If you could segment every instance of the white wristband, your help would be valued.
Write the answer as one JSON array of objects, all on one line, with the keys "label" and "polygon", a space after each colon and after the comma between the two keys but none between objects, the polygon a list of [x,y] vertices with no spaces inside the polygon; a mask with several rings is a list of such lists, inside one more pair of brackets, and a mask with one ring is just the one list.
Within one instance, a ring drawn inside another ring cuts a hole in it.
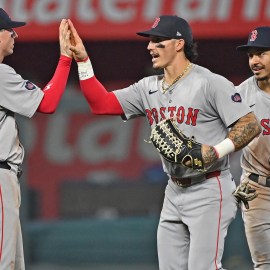
[{"label": "white wristband", "polygon": [[85,80],[90,78],[94,76],[94,73],[92,65],[90,60],[88,57],[87,61],[83,62],[77,62],[78,68],[79,79],[81,80]]},{"label": "white wristband", "polygon": [[214,148],[218,156],[218,158],[221,158],[235,151],[235,146],[231,139],[227,138],[218,144],[214,146]]}]

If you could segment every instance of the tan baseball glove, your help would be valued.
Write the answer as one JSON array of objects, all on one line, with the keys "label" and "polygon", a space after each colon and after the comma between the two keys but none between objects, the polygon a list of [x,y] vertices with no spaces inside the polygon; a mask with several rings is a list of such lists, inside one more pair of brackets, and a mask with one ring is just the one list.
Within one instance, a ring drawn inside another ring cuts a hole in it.
[{"label": "tan baseball glove", "polygon": [[242,201],[246,209],[249,209],[249,201],[251,201],[257,197],[258,195],[258,194],[255,189],[250,186],[248,180],[243,180],[238,186],[234,192],[233,193],[233,194],[237,199],[240,204]]},{"label": "tan baseball glove", "polygon": [[[193,139],[189,138],[179,130],[173,119],[167,119],[160,122],[152,129],[150,139],[153,144],[164,158],[170,162],[177,163],[195,170],[201,171],[205,171],[204,163],[202,157],[202,153],[201,149],[203,144],[197,142]],[[191,165],[186,166],[187,163]]]}]

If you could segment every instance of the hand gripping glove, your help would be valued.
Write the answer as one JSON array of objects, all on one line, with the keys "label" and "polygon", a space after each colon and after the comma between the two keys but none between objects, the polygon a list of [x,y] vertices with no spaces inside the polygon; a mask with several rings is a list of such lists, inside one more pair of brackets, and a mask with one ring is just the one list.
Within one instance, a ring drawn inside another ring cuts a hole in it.
[{"label": "hand gripping glove", "polygon": [[[160,122],[152,129],[150,139],[153,144],[164,158],[170,162],[177,163],[195,170],[201,171],[205,171],[204,163],[202,157],[202,151],[201,153],[202,144],[199,143],[189,138],[181,132],[175,124],[173,119],[167,119]],[[185,165],[189,163],[191,165]]]},{"label": "hand gripping glove", "polygon": [[233,193],[233,194],[237,199],[240,204],[242,201],[246,209],[249,209],[249,203],[247,202],[251,201],[257,197],[258,195],[255,189],[250,186],[248,180],[243,180],[238,186],[234,192]]}]

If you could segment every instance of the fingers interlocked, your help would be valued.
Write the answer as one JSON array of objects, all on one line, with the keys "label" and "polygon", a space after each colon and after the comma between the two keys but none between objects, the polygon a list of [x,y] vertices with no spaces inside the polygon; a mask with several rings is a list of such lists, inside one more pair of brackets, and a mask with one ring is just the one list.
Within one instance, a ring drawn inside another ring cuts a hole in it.
[{"label": "fingers interlocked", "polygon": [[254,200],[258,195],[257,191],[249,185],[249,181],[242,181],[238,186],[234,192],[233,193],[233,194],[237,199],[240,204],[242,201],[246,209],[249,209],[249,203],[247,202]]}]

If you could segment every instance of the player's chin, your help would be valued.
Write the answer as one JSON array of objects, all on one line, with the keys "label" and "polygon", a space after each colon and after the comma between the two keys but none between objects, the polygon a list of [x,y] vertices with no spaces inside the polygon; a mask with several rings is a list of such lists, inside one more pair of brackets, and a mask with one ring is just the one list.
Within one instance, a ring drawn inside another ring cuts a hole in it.
[{"label": "player's chin", "polygon": [[9,50],[5,52],[5,57],[13,54],[13,49],[9,49]]},{"label": "player's chin", "polygon": [[254,73],[254,75],[257,81],[262,81],[270,79],[268,78],[270,77],[264,74],[256,73]]},{"label": "player's chin", "polygon": [[156,63],[153,63],[153,68],[156,69],[162,69],[163,68],[160,64]]}]

